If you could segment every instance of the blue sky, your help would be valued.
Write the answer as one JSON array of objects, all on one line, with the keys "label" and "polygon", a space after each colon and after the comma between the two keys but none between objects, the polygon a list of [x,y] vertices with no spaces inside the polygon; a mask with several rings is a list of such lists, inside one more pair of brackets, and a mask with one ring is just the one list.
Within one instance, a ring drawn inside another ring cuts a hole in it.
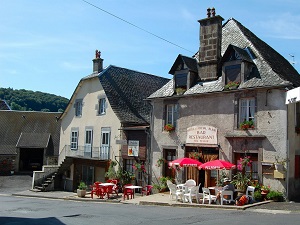
[{"label": "blue sky", "polygon": [[168,72],[179,53],[190,57],[199,49],[199,25],[198,20],[206,17],[206,8],[211,7],[216,7],[216,13],[224,18],[224,22],[233,17],[272,47],[288,60],[292,62],[294,55],[295,67],[300,73],[300,5],[299,0],[254,0],[249,1],[233,0],[150,0],[85,0],[139,27],[181,47],[175,46],[126,23],[80,0],[1,0],[0,15],[0,87],[40,91],[70,98],[80,79],[92,73],[92,61],[96,49],[100,50],[104,59],[104,66],[114,65],[152,74],[169,78],[171,77]]}]

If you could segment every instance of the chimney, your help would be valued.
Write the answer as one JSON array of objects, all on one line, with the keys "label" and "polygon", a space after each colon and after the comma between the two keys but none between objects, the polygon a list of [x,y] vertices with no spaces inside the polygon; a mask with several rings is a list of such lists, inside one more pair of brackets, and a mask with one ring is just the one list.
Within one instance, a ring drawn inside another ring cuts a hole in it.
[{"label": "chimney", "polygon": [[207,18],[198,21],[200,24],[200,32],[199,63],[199,75],[202,80],[213,80],[217,79],[218,75],[217,76],[218,68],[218,64],[221,58],[221,52],[222,30],[222,22],[224,19],[220,16],[215,14],[215,8],[209,9],[208,7],[207,12]]},{"label": "chimney", "polygon": [[101,57],[101,52],[97,50],[95,52],[95,59],[93,59],[93,73],[100,73],[103,69],[103,59],[99,57]]}]

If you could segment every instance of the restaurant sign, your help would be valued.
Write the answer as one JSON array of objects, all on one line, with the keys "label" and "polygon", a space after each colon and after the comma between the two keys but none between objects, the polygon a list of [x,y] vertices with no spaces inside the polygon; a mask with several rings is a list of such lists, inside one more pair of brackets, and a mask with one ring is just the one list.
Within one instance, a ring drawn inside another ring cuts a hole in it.
[{"label": "restaurant sign", "polygon": [[204,126],[194,126],[187,128],[187,136],[186,143],[189,144],[206,144],[213,145],[211,144],[217,145],[217,128],[210,126],[202,125]]},{"label": "restaurant sign", "polygon": [[295,103],[300,101],[300,87],[299,87],[292,89],[286,92],[286,100],[285,104]]},{"label": "restaurant sign", "polygon": [[139,149],[139,141],[137,140],[129,140],[128,143],[128,156],[134,156],[138,157]]}]

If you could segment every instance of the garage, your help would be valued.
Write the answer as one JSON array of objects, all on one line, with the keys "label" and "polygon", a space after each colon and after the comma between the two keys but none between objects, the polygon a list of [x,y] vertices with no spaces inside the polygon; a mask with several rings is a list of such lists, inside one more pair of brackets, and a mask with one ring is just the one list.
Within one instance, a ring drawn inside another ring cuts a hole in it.
[{"label": "garage", "polygon": [[41,170],[43,165],[44,151],[44,149],[40,148],[21,148],[20,150],[19,169],[21,171],[32,171]]}]

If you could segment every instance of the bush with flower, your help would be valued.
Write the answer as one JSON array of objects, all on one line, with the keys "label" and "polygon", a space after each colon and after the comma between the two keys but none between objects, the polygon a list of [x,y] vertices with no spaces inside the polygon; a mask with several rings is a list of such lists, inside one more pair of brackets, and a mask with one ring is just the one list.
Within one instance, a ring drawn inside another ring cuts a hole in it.
[{"label": "bush with flower", "polygon": [[156,165],[157,167],[161,167],[163,165],[165,165],[163,164],[167,161],[163,158],[159,158],[157,161]]},{"label": "bush with flower", "polygon": [[169,177],[165,177],[164,176],[160,177],[157,179],[157,183],[153,184],[153,187],[159,191],[159,192],[163,191],[167,191],[168,187],[167,189],[167,180],[173,181],[171,180],[173,179]]},{"label": "bush with flower", "polygon": [[132,167],[134,168],[132,169],[142,172],[146,172],[145,165],[142,163],[135,162]]},{"label": "bush with flower", "polygon": [[232,183],[236,186],[236,188],[244,192],[246,191],[247,186],[252,184],[250,175],[245,173],[245,170],[246,166],[251,166],[252,162],[252,161],[250,158],[250,156],[245,156],[244,158],[240,158],[239,163],[238,161],[237,167],[238,171],[236,175],[234,175]]}]

